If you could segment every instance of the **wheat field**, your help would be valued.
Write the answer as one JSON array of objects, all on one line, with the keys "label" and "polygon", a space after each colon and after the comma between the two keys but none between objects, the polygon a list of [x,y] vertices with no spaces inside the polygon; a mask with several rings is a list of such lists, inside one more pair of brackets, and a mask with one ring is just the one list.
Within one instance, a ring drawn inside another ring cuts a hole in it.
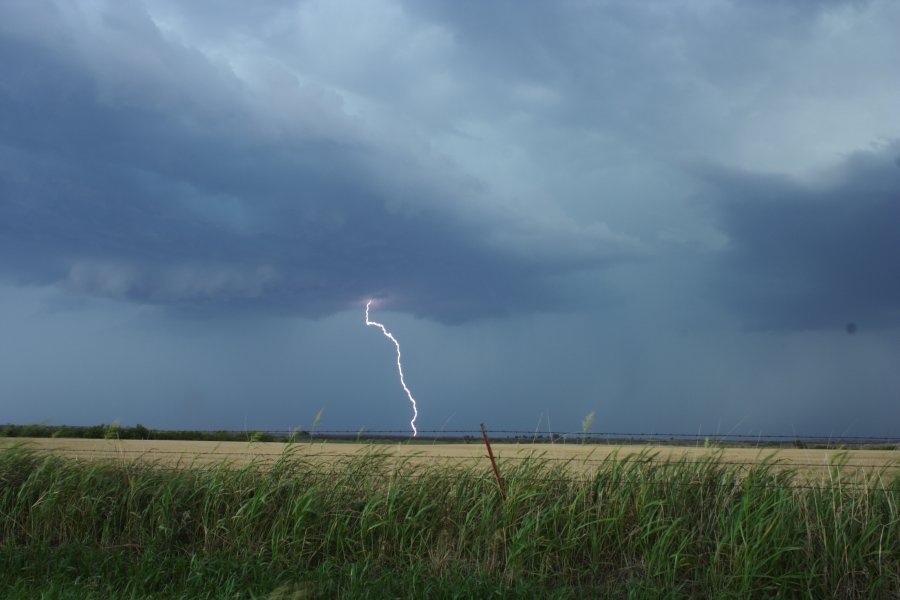
[{"label": "wheat field", "polygon": [[[328,441],[290,443],[270,442],[223,442],[201,441],[31,438],[0,438],[0,447],[22,444],[33,450],[80,460],[106,460],[137,461],[166,467],[207,465],[224,463],[236,467],[274,462],[286,454],[310,461],[337,462],[375,452],[387,458],[389,462],[491,469],[482,441],[467,443],[387,443],[367,442],[355,443]],[[493,443],[493,451],[501,465],[511,465],[536,457],[564,467],[574,475],[591,473],[600,465],[613,459],[641,455],[652,461],[693,461],[716,458],[724,463],[747,467],[765,462],[772,463],[779,469],[789,468],[808,479],[816,480],[833,476],[836,466],[845,477],[900,473],[900,450],[868,449],[819,449],[683,446],[634,444],[628,445],[502,443]]]}]

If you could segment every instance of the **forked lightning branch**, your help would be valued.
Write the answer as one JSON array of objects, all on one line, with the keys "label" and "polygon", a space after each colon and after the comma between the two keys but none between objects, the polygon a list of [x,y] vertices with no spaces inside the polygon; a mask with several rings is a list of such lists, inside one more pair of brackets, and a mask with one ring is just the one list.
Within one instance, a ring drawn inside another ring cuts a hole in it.
[{"label": "forked lightning branch", "polygon": [[417,430],[415,424],[417,416],[417,410],[416,401],[405,382],[404,377],[401,360],[401,352],[399,343],[395,337],[387,330],[383,324],[369,320],[369,310],[373,300],[369,299],[366,305],[365,314],[365,324],[368,326],[374,326],[380,328],[383,334],[395,345],[397,357],[397,365],[400,378],[400,382],[412,405],[413,411],[413,416],[410,424],[413,431],[413,437],[417,436]]}]

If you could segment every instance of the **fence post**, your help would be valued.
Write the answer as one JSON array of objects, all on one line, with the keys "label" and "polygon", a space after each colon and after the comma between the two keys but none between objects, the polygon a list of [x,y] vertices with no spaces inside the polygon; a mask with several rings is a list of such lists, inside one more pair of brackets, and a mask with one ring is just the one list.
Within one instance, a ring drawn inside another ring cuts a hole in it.
[{"label": "fence post", "polygon": [[484,441],[493,469],[502,497],[505,501],[507,497],[506,491],[503,483],[500,471],[492,451],[492,449],[485,427],[484,423],[480,423]]}]

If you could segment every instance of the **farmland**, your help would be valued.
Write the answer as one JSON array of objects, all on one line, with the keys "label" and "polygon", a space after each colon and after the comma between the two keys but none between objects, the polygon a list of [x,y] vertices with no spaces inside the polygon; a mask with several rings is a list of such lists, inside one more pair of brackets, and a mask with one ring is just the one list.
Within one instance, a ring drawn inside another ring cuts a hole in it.
[{"label": "farmland", "polygon": [[[286,452],[296,459],[319,463],[339,462],[375,451],[393,463],[456,467],[489,468],[484,445],[479,441],[472,443],[381,444],[375,443],[279,443],[148,440],[21,438],[0,438],[0,448],[18,443],[40,452],[82,460],[140,461],[144,463],[169,467],[204,466],[226,464],[236,467],[271,464],[282,458]],[[562,465],[572,474],[589,474],[601,464],[615,459],[642,454],[656,461],[694,461],[715,458],[724,464],[747,467],[764,462],[773,463],[773,468],[794,470],[805,479],[813,481],[833,477],[837,465],[842,476],[847,479],[900,470],[900,450],[871,450],[726,447],[680,446],[547,444],[495,443],[494,452],[499,461],[512,464],[534,458]]]},{"label": "farmland", "polygon": [[95,598],[509,597],[897,597],[900,593],[900,487],[896,450],[812,450],[733,448],[495,444],[507,495],[501,495],[480,444],[221,443],[130,440],[0,439],[0,595],[6,597]]}]

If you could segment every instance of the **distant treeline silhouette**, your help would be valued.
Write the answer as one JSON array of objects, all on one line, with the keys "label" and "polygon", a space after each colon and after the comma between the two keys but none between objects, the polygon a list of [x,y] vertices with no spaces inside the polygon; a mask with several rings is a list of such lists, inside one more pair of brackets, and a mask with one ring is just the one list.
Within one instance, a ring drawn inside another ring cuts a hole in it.
[{"label": "distant treeline silhouette", "polygon": [[[288,433],[278,436],[264,432],[210,431],[188,430],[180,431],[150,429],[140,424],[128,427],[114,423],[88,426],[52,425],[35,424],[23,425],[8,424],[0,426],[0,437],[17,438],[49,438],[151,440],[210,441],[283,441],[288,438]],[[305,434],[299,431],[295,436],[300,437]]]}]

